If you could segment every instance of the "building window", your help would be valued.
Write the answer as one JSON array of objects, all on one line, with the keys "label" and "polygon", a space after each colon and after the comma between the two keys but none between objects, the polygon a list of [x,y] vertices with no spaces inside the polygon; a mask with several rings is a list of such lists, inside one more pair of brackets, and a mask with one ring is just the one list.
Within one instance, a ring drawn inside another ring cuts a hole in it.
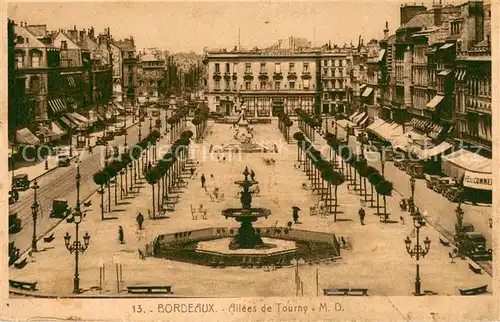
[{"label": "building window", "polygon": [[275,66],[275,72],[277,73],[281,73],[281,63],[276,63]]},{"label": "building window", "polygon": [[343,70],[341,69],[339,69],[339,77],[343,77]]},{"label": "building window", "polygon": [[216,80],[218,81],[215,81],[215,88],[216,90],[220,89],[220,81]]},{"label": "building window", "polygon": [[278,81],[276,82],[275,83],[275,89],[278,90],[280,89],[280,82]]},{"label": "building window", "polygon": [[294,65],[295,67],[294,63],[289,63],[289,72],[294,72]]},{"label": "building window", "polygon": [[234,81],[233,84],[233,89],[235,89],[236,91],[237,87],[237,81]]},{"label": "building window", "polygon": [[228,90],[230,89],[230,84],[229,80],[226,80],[225,83],[225,89],[229,89]]},{"label": "building window", "polygon": [[303,66],[303,71],[304,73],[308,73],[309,71],[309,65],[308,63],[304,63]]},{"label": "building window", "polygon": [[260,71],[261,73],[265,73],[266,69],[266,65],[265,63],[261,63],[260,66]]},{"label": "building window", "polygon": [[215,73],[220,73],[220,67],[219,63],[215,63]]},{"label": "building window", "polygon": [[342,67],[343,65],[343,60],[339,60],[339,67]]},{"label": "building window", "polygon": [[237,71],[237,67],[238,65],[237,64],[233,64],[233,73],[235,73],[236,75]]},{"label": "building window", "polygon": [[290,90],[296,89],[295,88],[295,82],[289,82],[289,86]]},{"label": "building window", "polygon": [[33,93],[38,93],[40,90],[40,78],[37,76],[32,76],[30,79],[30,91],[35,92]]},{"label": "building window", "polygon": [[36,53],[32,53],[31,56],[31,67],[34,68],[40,67],[40,54]]},{"label": "building window", "polygon": [[245,73],[251,73],[251,65],[250,63],[246,63],[245,66]]},{"label": "building window", "polygon": [[247,82],[249,81],[245,82],[245,90],[251,90],[251,82]]},{"label": "building window", "polygon": [[260,82],[260,88],[261,90],[265,90],[266,88],[266,82]]},{"label": "building window", "polygon": [[305,79],[303,82],[303,88],[305,89],[309,89],[310,84],[310,80],[309,79]]},{"label": "building window", "polygon": [[22,54],[17,54],[15,55],[16,63],[16,67],[19,68],[23,68],[24,62],[24,55]]},{"label": "building window", "polygon": [[270,108],[269,99],[267,98],[257,98],[257,116],[262,117],[269,117],[270,115]]},{"label": "building window", "polygon": [[228,63],[226,63],[226,73],[229,73],[230,71],[230,64]]}]

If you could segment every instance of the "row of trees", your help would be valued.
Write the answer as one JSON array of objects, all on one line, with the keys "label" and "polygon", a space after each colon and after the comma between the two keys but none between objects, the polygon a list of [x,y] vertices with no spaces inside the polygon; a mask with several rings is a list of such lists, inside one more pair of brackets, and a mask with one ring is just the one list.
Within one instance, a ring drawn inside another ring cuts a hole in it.
[{"label": "row of trees", "polygon": [[[373,207],[373,193],[375,189],[377,196],[377,214],[380,208],[379,200],[379,196],[383,197],[384,218],[387,219],[386,200],[386,196],[391,196],[393,189],[393,184],[389,181],[375,168],[371,166],[368,166],[367,161],[362,152],[361,155],[354,154],[349,147],[345,146],[333,133],[327,133],[325,138],[333,153],[334,166],[338,168],[337,158],[340,154],[341,164],[341,171],[346,175],[346,179],[353,183],[354,191],[359,191],[360,195],[364,197],[364,202],[368,201],[367,197],[370,196],[370,206]],[[367,179],[370,184],[370,195],[367,191]],[[359,177],[359,190],[357,183]]]},{"label": "row of trees", "polygon": [[288,144],[290,140],[290,129],[294,122],[290,119],[289,115],[282,111],[280,111],[277,116],[278,116],[278,126],[280,131],[285,138],[287,142]]},{"label": "row of trees", "polygon": [[176,111],[176,113],[169,118],[168,117],[167,123],[171,125],[170,132],[170,142],[174,142],[174,138],[178,138],[182,130],[186,127],[187,121],[187,117],[189,112],[189,108],[187,106]]},{"label": "row of trees", "polygon": [[315,130],[316,128],[320,128],[322,125],[322,121],[321,117],[314,117],[302,109],[298,108],[294,110],[298,117],[298,125],[301,130],[311,141],[315,141]]},{"label": "row of trees", "polygon": [[191,120],[192,124],[196,127],[196,131],[195,140],[198,142],[202,136],[207,126],[208,115],[209,113],[209,108],[204,104],[203,104],[195,110],[195,117]]},{"label": "row of trees", "polygon": [[[338,205],[337,190],[338,187],[345,182],[345,176],[340,172],[336,170],[330,162],[324,159],[320,152],[313,147],[311,142],[307,140],[302,132],[296,132],[293,136],[297,142],[298,152],[298,162],[301,162],[303,170],[308,177],[314,190],[319,192],[321,196],[321,200],[325,200],[328,212],[334,214],[334,221],[337,221],[337,209]],[[334,188],[334,194],[332,197],[332,185]]]},{"label": "row of trees", "polygon": [[[151,167],[145,175],[146,182],[151,185],[152,191],[152,213],[153,219],[156,218],[156,209],[160,209],[166,200],[172,188],[178,181],[180,174],[185,170],[186,164],[189,158],[189,148],[190,140],[194,133],[188,130],[181,133],[180,138],[173,143],[168,151],[158,162],[155,166]],[[155,185],[157,185],[157,197],[155,202]]]},{"label": "row of trees", "polygon": [[[115,187],[114,191],[115,199],[115,207],[117,204],[117,188],[118,184],[117,180],[117,176],[120,175],[120,191],[127,193],[128,189],[127,182],[127,175],[130,170],[130,188],[133,184],[132,177],[133,176],[137,184],[137,179],[140,175],[140,170],[143,166],[142,157],[143,153],[155,145],[161,135],[160,132],[155,130],[151,132],[148,136],[126,151],[116,158],[108,161],[104,168],[93,175],[94,183],[100,186],[98,192],[101,196],[101,219],[104,220],[104,203],[105,185],[108,189],[108,212],[111,212],[111,185],[112,181],[115,181]],[[123,189],[123,175],[125,175],[125,189]]]}]

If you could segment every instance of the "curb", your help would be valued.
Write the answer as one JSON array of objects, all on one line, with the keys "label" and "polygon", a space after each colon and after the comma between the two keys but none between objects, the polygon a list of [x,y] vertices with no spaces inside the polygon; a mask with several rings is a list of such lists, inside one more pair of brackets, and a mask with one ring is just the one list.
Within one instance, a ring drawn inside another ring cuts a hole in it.
[{"label": "curb", "polygon": [[[42,177],[46,175],[59,168],[60,167],[56,166],[37,176],[29,181],[30,183],[30,184],[35,180],[37,180]],[[139,122],[135,121],[137,122],[131,124],[125,128],[128,129],[139,123]],[[79,155],[74,155],[74,156],[70,158],[70,162],[77,158],[78,156]],[[92,148],[96,147],[98,145],[92,145]]]}]

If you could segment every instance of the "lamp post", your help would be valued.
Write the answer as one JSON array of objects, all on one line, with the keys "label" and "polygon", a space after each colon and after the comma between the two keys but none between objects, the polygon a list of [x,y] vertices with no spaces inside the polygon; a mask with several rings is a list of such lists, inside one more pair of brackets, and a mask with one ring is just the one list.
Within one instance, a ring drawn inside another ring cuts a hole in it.
[{"label": "lamp post", "polygon": [[73,215],[75,226],[75,240],[70,245],[71,237],[68,231],[64,237],[66,247],[70,253],[75,253],[75,264],[74,283],[73,294],[80,294],[79,281],[79,275],[78,266],[79,254],[82,253],[82,254],[88,249],[90,236],[87,231],[83,238],[83,245],[79,239],[79,225],[82,219],[82,215],[79,210],[75,210],[75,212]]},{"label": "lamp post", "polygon": [[141,124],[142,124],[139,120],[138,129],[138,141],[140,142],[142,139],[141,126],[142,128]]},{"label": "lamp post", "polygon": [[414,214],[414,208],[415,204],[414,200],[415,182],[415,177],[412,175],[410,178],[411,197],[410,213]]},{"label": "lamp post", "polygon": [[165,134],[169,133],[168,132],[168,122],[167,124],[168,118],[168,113],[166,109],[165,112]]},{"label": "lamp post", "polygon": [[379,151],[380,155],[381,167],[381,173],[383,177],[385,173],[385,149],[383,145],[381,145]]},{"label": "lamp post", "polygon": [[37,183],[37,182],[36,178],[33,183],[32,189],[34,190],[34,200],[31,208],[32,210],[33,222],[33,226],[32,247],[32,251],[37,251],[37,247],[36,228],[37,220],[39,205],[37,199],[37,190],[40,188]]},{"label": "lamp post", "polygon": [[49,169],[48,164],[48,155],[46,155],[45,158],[45,170],[48,170]]},{"label": "lamp post", "polygon": [[73,155],[73,146],[72,144],[73,128],[74,127],[70,126],[69,131],[69,142],[70,148],[69,153],[71,158]]},{"label": "lamp post", "polygon": [[77,196],[76,205],[76,210],[79,211],[80,211],[80,182],[81,178],[80,171],[80,163],[78,160],[77,165],[77,173],[75,177],[76,181]]},{"label": "lamp post", "polygon": [[153,119],[151,115],[149,118],[150,123],[149,126],[149,131],[151,134],[152,130],[152,119]]},{"label": "lamp post", "polygon": [[405,243],[407,252],[411,257],[415,256],[417,262],[416,267],[415,290],[414,295],[417,296],[423,295],[420,293],[421,286],[418,260],[419,262],[420,257],[424,258],[429,251],[430,247],[430,241],[428,237],[425,238],[424,243],[424,248],[420,245],[419,232],[421,227],[425,226],[425,221],[419,216],[413,217],[413,224],[416,230],[416,244],[411,248],[412,242],[408,236],[404,241]]}]

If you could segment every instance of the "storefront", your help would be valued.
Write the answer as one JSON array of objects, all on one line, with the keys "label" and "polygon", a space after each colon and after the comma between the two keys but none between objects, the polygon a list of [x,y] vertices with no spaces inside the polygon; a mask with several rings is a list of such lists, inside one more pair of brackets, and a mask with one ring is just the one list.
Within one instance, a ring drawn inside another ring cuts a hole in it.
[{"label": "storefront", "polygon": [[394,145],[394,140],[402,135],[403,135],[403,130],[402,126],[396,123],[391,123],[379,120],[376,120],[374,123],[367,127],[367,132],[372,135],[369,135],[369,138],[373,139],[377,139],[383,141],[388,142]]},{"label": "storefront", "polygon": [[448,155],[442,157],[442,172],[448,176],[456,178],[459,182],[463,180],[464,191],[464,195],[467,199],[479,202],[486,202],[490,203],[492,199],[493,180],[492,173],[492,160],[479,155],[464,149],[461,149]]}]

